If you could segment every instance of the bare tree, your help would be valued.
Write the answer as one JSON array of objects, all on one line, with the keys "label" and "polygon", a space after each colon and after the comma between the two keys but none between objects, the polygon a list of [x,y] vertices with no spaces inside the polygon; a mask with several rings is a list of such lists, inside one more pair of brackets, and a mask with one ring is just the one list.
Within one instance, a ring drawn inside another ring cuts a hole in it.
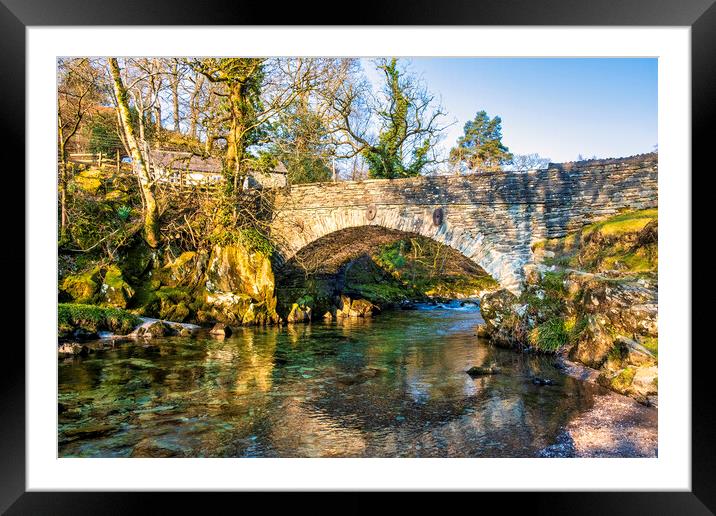
[{"label": "bare tree", "polygon": [[100,72],[88,58],[58,59],[58,104],[57,109],[58,119],[59,191],[61,212],[60,219],[60,240],[64,242],[67,238],[67,227],[68,223],[66,203],[67,199],[67,147],[69,142],[77,133],[82,123],[97,105],[101,98]]},{"label": "bare tree", "polygon": [[340,114],[342,121],[342,131],[346,137],[344,141],[354,151],[349,155],[362,154],[366,160],[372,177],[390,178],[417,175],[441,161],[435,148],[446,126],[440,123],[446,113],[420,79],[400,67],[396,59],[378,59],[375,63],[384,80],[382,90],[374,93],[366,81],[344,83],[334,94],[333,108]]},{"label": "bare tree", "polygon": [[513,171],[522,172],[547,168],[551,158],[544,158],[536,153],[530,154],[514,154],[510,166]]},{"label": "bare tree", "polygon": [[137,176],[143,200],[144,210],[144,229],[145,239],[150,247],[154,248],[158,247],[160,241],[159,226],[159,211],[148,165],[140,149],[132,122],[129,104],[128,93],[122,79],[117,58],[109,58],[109,63],[117,105],[117,109],[119,114],[125,139],[131,152],[134,172]]}]

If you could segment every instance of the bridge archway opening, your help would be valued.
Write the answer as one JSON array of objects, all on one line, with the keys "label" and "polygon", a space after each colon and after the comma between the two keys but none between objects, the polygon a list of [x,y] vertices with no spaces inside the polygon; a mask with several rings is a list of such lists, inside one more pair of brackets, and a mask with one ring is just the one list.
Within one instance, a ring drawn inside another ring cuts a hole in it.
[{"label": "bridge archway opening", "polygon": [[[276,267],[276,282],[278,290],[279,313],[287,312],[292,304],[308,294],[314,300],[335,298],[338,294],[357,295],[352,286],[357,281],[352,277],[359,275],[390,288],[391,282],[397,282],[425,293],[426,277],[445,283],[461,280],[465,291],[477,293],[481,285],[497,287],[498,282],[477,263],[444,243],[415,233],[392,229],[377,225],[364,225],[337,230],[317,239],[302,248],[290,258]],[[398,271],[385,260],[399,258],[404,255],[406,266]],[[465,281],[473,282],[466,286]]]}]

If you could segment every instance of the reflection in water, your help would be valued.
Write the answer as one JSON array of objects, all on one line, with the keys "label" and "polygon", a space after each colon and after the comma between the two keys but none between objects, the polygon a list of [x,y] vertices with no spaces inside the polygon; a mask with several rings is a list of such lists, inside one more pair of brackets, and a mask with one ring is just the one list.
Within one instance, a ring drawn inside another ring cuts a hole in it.
[{"label": "reflection in water", "polygon": [[[512,457],[535,456],[539,450],[553,443],[563,424],[591,406],[594,387],[562,376],[548,358],[518,354],[491,347],[474,336],[474,325],[480,320],[476,307],[460,307],[387,312],[372,320],[357,320],[263,329],[243,328],[222,341],[208,336],[158,339],[147,345],[126,344],[82,358],[68,359],[59,363],[59,456],[117,456],[320,457],[357,456],[386,457],[436,456],[445,457]],[[503,374],[471,379],[464,371],[472,366],[494,364],[503,368]],[[538,387],[529,380],[534,375],[558,379],[558,386]]]}]

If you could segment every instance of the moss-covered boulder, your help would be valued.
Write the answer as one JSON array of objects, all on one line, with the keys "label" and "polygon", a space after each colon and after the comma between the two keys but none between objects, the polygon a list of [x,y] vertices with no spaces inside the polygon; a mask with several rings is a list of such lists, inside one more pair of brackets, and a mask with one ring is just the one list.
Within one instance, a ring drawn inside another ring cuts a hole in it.
[{"label": "moss-covered boulder", "polygon": [[220,322],[235,326],[242,325],[244,316],[254,300],[249,296],[245,294],[239,294],[231,292],[219,292],[213,293],[207,292],[203,294],[203,298],[197,301],[197,305],[196,318],[198,322],[203,323]]},{"label": "moss-covered boulder", "polygon": [[369,301],[364,299],[352,299],[345,295],[341,295],[339,298],[337,307],[335,313],[335,318],[343,318],[347,317],[356,318],[364,318],[371,317],[374,311],[378,309],[378,307]]},{"label": "moss-covered boulder", "polygon": [[86,333],[96,333],[103,330],[125,335],[131,332],[141,321],[138,317],[126,311],[116,308],[105,308],[92,305],[61,303],[58,306],[58,325],[61,333],[60,337],[69,338],[79,330]]},{"label": "moss-covered boulder", "polygon": [[651,404],[651,397],[657,394],[658,390],[658,368],[655,366],[645,366],[639,367],[630,365],[616,371],[602,370],[597,379],[598,383],[616,392],[633,397],[638,401],[645,404]]},{"label": "moss-covered boulder", "polygon": [[513,307],[518,301],[517,297],[505,288],[482,296],[480,302],[480,308],[481,314],[487,326],[492,329],[498,328],[504,320],[510,317],[514,312]]},{"label": "moss-covered boulder", "polygon": [[200,302],[201,306],[197,309],[197,319],[205,321],[211,320],[231,324],[262,324],[277,323],[280,319],[276,311],[275,281],[272,266],[269,258],[257,251],[251,251],[241,245],[215,246],[208,259]]},{"label": "moss-covered boulder", "polygon": [[163,285],[171,287],[193,287],[197,285],[203,276],[208,258],[207,253],[200,253],[192,251],[186,251],[181,254],[174,260],[154,272],[157,280]]},{"label": "moss-covered boulder", "polygon": [[352,317],[370,317],[373,315],[373,311],[378,308],[374,304],[364,299],[356,299],[351,302],[349,315]]},{"label": "moss-covered boulder", "polygon": [[174,331],[169,325],[162,321],[147,321],[141,325],[135,330],[134,335],[136,337],[148,339],[172,335]]},{"label": "moss-covered boulder", "polygon": [[190,293],[188,288],[172,287],[162,287],[155,292],[156,299],[158,300],[158,314],[161,319],[178,322],[184,322],[189,316],[191,312],[189,306],[192,300]]},{"label": "moss-covered boulder", "polygon": [[90,269],[80,273],[66,276],[60,286],[60,292],[74,302],[82,304],[88,304],[93,302],[99,292],[102,282],[101,268],[98,265]]},{"label": "moss-covered boulder", "polygon": [[91,194],[96,194],[101,186],[103,185],[104,174],[99,170],[91,169],[82,171],[76,174],[73,179],[73,183],[79,188],[84,191]]},{"label": "moss-covered boulder", "polygon": [[143,281],[155,263],[155,252],[146,243],[143,238],[136,237],[134,242],[124,252],[120,260],[119,265],[125,278],[131,283],[137,285]]},{"label": "moss-covered boulder", "polygon": [[208,291],[242,292],[256,299],[265,299],[269,297],[273,297],[275,285],[274,275],[270,259],[259,252],[250,250],[239,244],[228,246],[214,246],[209,260],[206,275],[206,287]]},{"label": "moss-covered boulder", "polygon": [[126,282],[120,269],[117,265],[111,265],[106,268],[102,284],[100,290],[100,300],[102,305],[119,308],[126,308],[131,301],[135,294],[135,290]]}]

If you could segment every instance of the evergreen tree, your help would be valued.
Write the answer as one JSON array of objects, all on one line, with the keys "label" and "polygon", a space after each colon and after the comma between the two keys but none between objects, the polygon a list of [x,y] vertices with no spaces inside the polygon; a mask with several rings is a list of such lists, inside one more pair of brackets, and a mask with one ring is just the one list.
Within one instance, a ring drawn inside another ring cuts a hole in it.
[{"label": "evergreen tree", "polygon": [[459,137],[456,146],[450,150],[450,160],[459,170],[478,171],[492,171],[501,170],[503,165],[509,164],[513,157],[508,148],[501,143],[502,136],[501,119],[498,115],[491,119],[484,110],[478,112],[473,120],[467,122],[464,127],[464,135]]}]

